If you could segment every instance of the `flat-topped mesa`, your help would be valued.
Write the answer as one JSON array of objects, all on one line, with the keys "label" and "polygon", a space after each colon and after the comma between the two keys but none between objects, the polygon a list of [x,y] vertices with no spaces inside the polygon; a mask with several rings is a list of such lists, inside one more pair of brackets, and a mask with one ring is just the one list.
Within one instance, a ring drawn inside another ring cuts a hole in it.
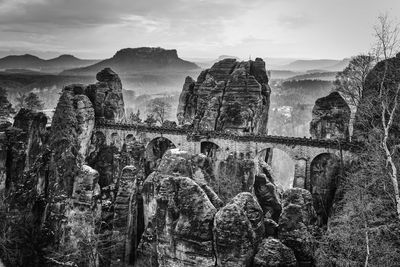
[{"label": "flat-topped mesa", "polygon": [[216,63],[209,69],[204,70],[198,77],[196,82],[190,77],[186,78],[179,101],[177,117],[180,125],[187,124],[193,125],[195,129],[214,131],[222,131],[240,133],[248,132],[253,133],[267,133],[268,114],[270,102],[270,88],[268,84],[268,77],[265,68],[265,62],[259,58],[252,60],[239,62],[235,59],[227,58]]},{"label": "flat-topped mesa", "polygon": [[325,97],[320,98],[316,100],[315,105],[312,111],[312,120],[310,124],[310,133],[312,138],[321,139],[349,139],[349,128],[350,114],[351,112],[349,107],[346,102],[341,96],[338,92],[333,92]]}]

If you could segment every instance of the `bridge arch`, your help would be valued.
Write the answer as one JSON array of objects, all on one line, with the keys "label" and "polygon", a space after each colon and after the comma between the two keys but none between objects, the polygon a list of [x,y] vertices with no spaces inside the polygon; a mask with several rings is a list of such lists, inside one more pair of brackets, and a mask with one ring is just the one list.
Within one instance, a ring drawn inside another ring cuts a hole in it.
[{"label": "bridge arch", "polygon": [[337,186],[339,181],[340,175],[340,158],[333,153],[326,152],[328,153],[322,153],[318,155],[313,158],[310,164],[310,192],[312,193],[314,205],[318,217],[318,221],[320,225],[326,224],[331,211],[333,201]]},{"label": "bridge arch", "polygon": [[221,150],[219,146],[215,143],[210,141],[201,141],[200,144],[200,152],[208,157],[213,158],[217,158],[217,156],[220,152]]},{"label": "bridge arch", "polygon": [[146,146],[145,152],[146,170],[146,175],[147,175],[153,171],[157,166],[159,161],[168,149],[176,148],[176,145],[169,139],[165,137],[159,136],[161,137],[156,137],[151,140]]},{"label": "bridge arch", "polygon": [[277,186],[283,190],[294,187],[295,169],[295,162],[291,156],[285,151],[280,149],[273,146],[265,148],[260,151],[256,154],[254,158],[256,163],[256,165],[263,161],[269,164],[272,170],[275,181],[274,181]]}]

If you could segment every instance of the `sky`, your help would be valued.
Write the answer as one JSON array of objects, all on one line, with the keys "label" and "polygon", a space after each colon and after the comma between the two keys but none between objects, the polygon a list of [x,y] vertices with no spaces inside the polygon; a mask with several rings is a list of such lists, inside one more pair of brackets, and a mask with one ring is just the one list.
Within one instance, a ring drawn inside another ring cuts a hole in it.
[{"label": "sky", "polygon": [[29,53],[48,58],[63,54],[72,54],[82,58],[101,59],[110,57],[122,48],[147,46],[177,49],[181,58],[215,58],[221,55],[234,55],[242,58],[255,57],[296,58],[325,58],[340,59],[369,51],[373,42],[373,26],[380,14],[386,13],[395,20],[400,13],[400,0],[142,0],[0,0],[0,56]]}]

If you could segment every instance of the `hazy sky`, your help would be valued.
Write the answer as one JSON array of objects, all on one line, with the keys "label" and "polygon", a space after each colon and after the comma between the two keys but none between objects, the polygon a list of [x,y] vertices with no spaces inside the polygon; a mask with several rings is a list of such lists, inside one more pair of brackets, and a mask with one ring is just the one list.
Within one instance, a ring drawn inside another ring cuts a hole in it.
[{"label": "hazy sky", "polygon": [[0,56],[12,53],[31,53],[46,57],[67,53],[86,58],[103,58],[110,57],[118,50],[125,47],[156,46],[177,49],[180,56],[185,58],[202,57],[214,58],[223,54],[234,55],[245,58],[249,56],[275,57],[322,58],[343,58],[369,50],[373,41],[373,27],[379,14],[386,12],[394,17],[400,13],[400,0],[142,0],[0,0]]}]

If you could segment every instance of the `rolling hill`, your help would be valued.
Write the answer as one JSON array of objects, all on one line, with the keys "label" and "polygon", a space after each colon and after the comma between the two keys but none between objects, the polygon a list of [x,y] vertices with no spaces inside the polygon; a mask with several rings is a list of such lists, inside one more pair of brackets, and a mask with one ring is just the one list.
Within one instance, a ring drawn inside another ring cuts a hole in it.
[{"label": "rolling hill", "polygon": [[0,59],[0,69],[10,69],[31,70],[50,73],[57,73],[62,71],[66,69],[73,68],[81,67],[93,64],[99,61],[97,60],[86,60],[77,58],[71,55],[62,55],[56,58],[46,60],[30,54],[23,55],[11,55]]}]

